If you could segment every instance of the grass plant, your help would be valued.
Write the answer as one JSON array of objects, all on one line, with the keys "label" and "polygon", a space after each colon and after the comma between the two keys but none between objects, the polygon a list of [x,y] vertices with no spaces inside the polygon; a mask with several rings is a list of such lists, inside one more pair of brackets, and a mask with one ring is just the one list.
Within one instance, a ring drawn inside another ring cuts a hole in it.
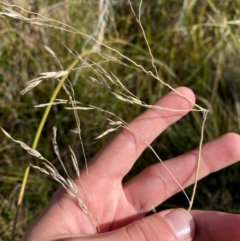
[{"label": "grass plant", "polygon": [[[239,75],[237,66],[239,53],[239,34],[240,14],[237,10],[240,4],[236,1],[217,2],[209,0],[204,2],[198,1],[163,1],[159,3],[152,3],[148,1],[139,2],[115,1],[101,1],[55,2],[36,1],[31,5],[25,0],[22,7],[9,5],[1,1],[1,18],[4,59],[1,59],[0,86],[4,91],[0,98],[2,109],[1,126],[16,139],[22,140],[20,144],[46,164],[44,170],[40,162],[33,160],[11,143],[1,133],[2,141],[0,165],[4,167],[0,174],[1,185],[0,221],[3,225],[0,234],[3,240],[9,240],[12,232],[12,239],[18,239],[46,203],[56,188],[56,184],[32,169],[29,174],[29,161],[49,175],[54,176],[52,171],[59,174],[58,181],[70,191],[70,195],[77,196],[81,209],[88,215],[88,209],[81,201],[69,176],[79,169],[76,165],[76,160],[86,160],[79,164],[81,169],[100,148],[114,131],[120,128],[131,128],[126,124],[132,117],[137,115],[145,108],[158,108],[151,104],[171,88],[181,85],[185,85],[193,89],[197,95],[197,103],[190,114],[163,134],[149,149],[153,151],[154,156],[147,150],[126,179],[137,173],[147,165],[156,162],[156,157],[166,159],[191,149],[199,145],[200,151],[203,139],[203,130],[207,109],[211,112],[204,132],[206,141],[228,131],[239,131]],[[200,182],[196,197],[195,207],[207,209],[217,209],[236,212],[240,210],[237,203],[240,198],[235,188],[239,188],[238,179],[239,164],[212,177],[206,182]],[[58,135],[65,138],[58,138],[59,150],[55,148],[56,160],[51,149],[52,126],[58,126]],[[182,197],[178,195],[162,206],[187,206],[186,202],[182,204]],[[66,159],[67,150],[63,150],[69,143],[70,151],[74,165]],[[29,92],[22,97],[19,95],[28,79],[32,79],[22,93]],[[62,179],[62,162],[66,165],[66,179]],[[22,202],[21,210],[14,226],[14,217]],[[93,11],[86,16],[84,9],[88,8],[90,4]],[[191,210],[196,184],[192,196],[188,201]],[[22,182],[22,191],[18,199],[19,182]],[[193,190],[186,189],[186,197]],[[32,145],[33,132],[37,133]],[[41,108],[31,108],[34,104]],[[33,150],[38,146],[39,153]],[[51,163],[42,157],[47,156]],[[41,195],[42,200],[35,203]],[[50,95],[50,100],[45,104],[46,100]],[[199,112],[204,112],[203,119]],[[97,19],[94,12],[98,13]],[[205,105],[206,109],[199,106]]]}]

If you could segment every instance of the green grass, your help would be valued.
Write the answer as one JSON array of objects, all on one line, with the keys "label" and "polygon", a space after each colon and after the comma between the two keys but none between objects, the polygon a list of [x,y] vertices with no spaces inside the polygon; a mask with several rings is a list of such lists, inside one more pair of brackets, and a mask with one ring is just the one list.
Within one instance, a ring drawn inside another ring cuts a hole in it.
[{"label": "green grass", "polygon": [[[240,111],[236,111],[240,101],[239,59],[240,53],[240,32],[238,23],[231,24],[227,22],[240,20],[240,2],[228,0],[222,1],[213,0],[203,1],[170,1],[164,0],[159,3],[144,0],[142,16],[142,21],[150,46],[155,57],[159,75],[167,83],[174,87],[186,86],[194,90],[197,96],[197,103],[209,109],[210,113],[206,125],[204,142],[227,132],[240,132]],[[65,69],[73,63],[73,58],[63,45],[80,54],[90,50],[93,43],[87,42],[83,36],[49,28],[41,28],[22,21],[12,19],[5,16],[0,16],[1,51],[0,66],[0,125],[15,138],[23,141],[31,147],[45,109],[32,106],[49,101],[56,87],[57,82],[47,81],[24,96],[19,95],[27,81],[37,77],[38,73],[59,70],[58,66],[42,45],[47,45],[55,52]],[[4,240],[10,240],[20,187],[25,170],[29,163],[38,164],[38,160],[29,157],[26,153],[0,133],[1,142],[0,149],[0,237]],[[148,70],[152,70],[150,57],[144,39],[128,5],[116,2],[110,15],[116,19],[108,19],[104,39],[105,43],[141,64]],[[238,164],[212,175],[199,183],[194,208],[213,209],[234,212],[240,212],[239,177],[240,166]],[[68,144],[73,147],[79,160],[83,160],[77,136],[68,132],[76,126],[73,114],[64,110],[62,106],[54,106],[49,113],[38,143],[37,149],[58,167],[57,160],[51,148],[52,125],[58,126],[58,143],[63,157],[70,172],[74,172],[68,159],[67,152]],[[93,1],[70,1],[66,6],[65,2],[36,0],[36,11],[44,15],[70,25],[83,32],[91,35],[97,25],[98,4]],[[94,76],[89,70],[70,73],[69,79],[73,82],[77,100],[99,106],[112,112],[127,121],[142,112],[143,108],[122,103],[95,84],[90,81],[89,76]],[[20,238],[28,226],[42,210],[56,189],[58,185],[36,170],[31,169],[16,227],[16,241]],[[153,145],[162,158],[167,159],[198,146],[202,116],[194,112],[162,134]],[[169,90],[142,72],[109,62],[104,64],[105,69],[112,72],[139,98],[147,103],[152,103]],[[94,138],[107,128],[104,114],[94,112],[81,112],[83,136],[86,147],[86,154],[89,160],[102,147],[109,136],[94,142]],[[130,178],[148,165],[157,161],[148,149],[125,179]],[[187,206],[186,199],[180,193],[159,207]],[[96,54],[88,56],[96,62],[100,57]],[[60,91],[57,98],[66,98],[64,92]],[[101,48],[105,53],[115,55],[111,51]],[[24,8],[31,8],[24,0]],[[138,1],[133,1],[136,9]],[[89,8],[93,11],[84,11]]]}]

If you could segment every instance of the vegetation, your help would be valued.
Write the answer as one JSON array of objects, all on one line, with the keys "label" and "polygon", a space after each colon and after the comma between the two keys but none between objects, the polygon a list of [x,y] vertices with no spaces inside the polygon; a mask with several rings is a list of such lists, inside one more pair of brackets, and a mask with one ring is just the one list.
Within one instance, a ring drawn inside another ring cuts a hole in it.
[{"label": "vegetation", "polygon": [[[46,107],[34,109],[35,105],[49,102],[51,97],[56,91],[57,81],[47,80],[23,96],[19,93],[26,87],[26,82],[37,77],[40,72],[61,71],[57,59],[65,69],[78,68],[68,76],[74,89],[76,100],[105,109],[115,114],[127,122],[144,110],[142,106],[119,101],[103,86],[92,81],[90,77],[97,78],[90,68],[85,68],[86,63],[91,64],[106,60],[100,64],[108,72],[115,76],[138,98],[148,104],[152,104],[170,89],[145,73],[136,69],[133,64],[129,63],[130,67],[115,62],[123,61],[115,52],[100,45],[83,35],[77,34],[74,29],[67,28],[66,24],[93,37],[102,43],[115,49],[143,66],[147,70],[153,69],[148,49],[144,37],[127,1],[111,1],[106,7],[101,0],[97,1],[53,1],[41,0],[29,1],[21,1],[22,8],[60,22],[49,22],[56,27],[34,25],[28,21],[14,18],[4,15],[6,5],[0,1],[0,31],[1,37],[0,54],[0,125],[15,138],[31,146],[32,145]],[[198,104],[210,110],[205,128],[204,137],[205,142],[227,132],[240,132],[240,71],[238,67],[240,52],[240,2],[228,0],[184,1],[171,0],[153,1],[144,0],[142,7],[141,20],[160,78],[173,87],[187,86],[195,92]],[[28,164],[40,165],[40,160],[31,157],[23,150],[0,132],[1,141],[0,148],[0,237],[4,240],[11,240],[12,230],[17,211],[19,191]],[[74,174],[74,169],[70,160],[68,145],[70,145],[76,154],[80,167],[85,165],[78,136],[70,131],[76,128],[74,114],[60,105],[54,105],[49,112],[37,145],[37,150],[55,165],[61,174],[63,171],[52,149],[52,127],[57,125],[60,154],[70,175]],[[199,209],[212,209],[233,212],[240,212],[239,176],[240,164],[235,165],[220,172],[211,175],[199,183],[193,208]],[[170,158],[197,147],[200,139],[202,116],[199,112],[191,112],[190,114],[167,130],[153,143],[153,147],[163,160]],[[31,168],[15,228],[15,240],[19,240],[28,226],[42,210],[59,185],[37,170]],[[95,141],[96,137],[110,127],[103,112],[81,110],[79,114],[81,121],[82,138],[84,142],[86,156],[89,161],[94,155],[114,133],[107,135]],[[147,166],[158,161],[150,150],[146,150],[125,180],[127,180],[138,173]],[[183,194],[178,194],[158,208],[162,209],[172,207],[187,207],[188,204]],[[38,16],[14,6],[8,7],[27,18],[33,18]],[[57,95],[57,99],[67,99],[66,93],[61,89]],[[132,1],[134,9],[138,12],[139,1]],[[43,46],[47,46],[56,54],[56,58]],[[118,59],[109,61],[109,55]],[[81,62],[73,56],[81,56]],[[186,193],[191,193],[192,188],[188,188]],[[63,31],[59,27],[67,29],[70,31]],[[19,5],[19,1],[10,1]],[[95,65],[99,71],[99,66]]]}]

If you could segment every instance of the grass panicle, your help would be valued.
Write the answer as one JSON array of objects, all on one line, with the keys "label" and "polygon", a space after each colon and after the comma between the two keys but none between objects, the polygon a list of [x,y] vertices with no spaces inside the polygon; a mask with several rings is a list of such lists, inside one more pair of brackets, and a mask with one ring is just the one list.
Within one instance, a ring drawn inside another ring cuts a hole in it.
[{"label": "grass panicle", "polygon": [[[110,121],[111,125],[118,123],[122,123],[115,128],[111,128],[98,135],[95,139],[99,139],[111,132],[115,131],[121,127],[126,128],[142,138],[160,162],[162,162],[164,166],[175,182],[176,182],[187,198],[189,202],[189,211],[191,210],[196,190],[201,153],[200,154],[203,139],[204,125],[208,110],[205,109],[194,103],[186,97],[181,94],[170,85],[166,83],[159,77],[157,69],[155,65],[153,54],[150,47],[143,27],[141,22],[142,0],[139,2],[138,16],[137,16],[130,1],[128,1],[132,12],[140,28],[151,59],[151,62],[154,72],[147,70],[141,65],[134,61],[132,59],[116,50],[104,44],[91,36],[78,31],[68,26],[38,14],[31,13],[17,6],[19,9],[32,15],[37,15],[37,17],[28,18],[9,8],[14,6],[3,7],[7,12],[1,14],[3,14],[14,19],[18,19],[43,27],[50,27],[60,29],[66,31],[74,31],[78,34],[84,35],[88,39],[93,40],[95,43],[112,50],[125,60],[133,64],[138,71],[142,71],[146,74],[151,76],[159,81],[159,82],[194,104],[195,109],[190,109],[203,112],[205,118],[202,124],[202,128],[200,140],[198,160],[197,159],[196,175],[194,189],[191,199],[190,200],[183,188],[163,162],[156,152],[146,140],[134,130],[125,122],[121,118],[116,122]],[[89,77],[94,83],[99,85],[112,94],[118,100],[136,105],[140,105],[146,108],[159,108],[170,111],[182,111],[180,110],[174,110],[150,105],[146,104],[139,99],[125,87],[116,75],[109,73],[102,67],[100,63],[96,63],[92,61],[88,61],[79,56],[78,57],[84,67],[88,68],[96,77]],[[66,82],[61,85],[68,98],[67,102],[71,105],[71,109],[74,113],[76,124],[76,128],[81,145],[87,172],[87,160],[81,133],[81,122],[77,111],[78,109],[75,99],[74,89],[69,79],[68,80],[69,71],[64,69],[58,57],[50,47],[45,46],[46,51],[51,55],[61,70],[59,71],[40,73],[39,77],[27,82],[27,87],[20,94],[25,94],[32,90],[45,80],[56,80],[61,82],[60,78],[67,75]],[[56,169],[51,165],[49,161],[42,157],[36,150],[24,145],[24,143],[15,140],[9,136],[5,130],[4,133],[14,141],[20,144],[29,154],[33,155],[42,160],[46,169],[32,165],[35,168],[50,176],[64,187],[69,194],[77,200],[84,213],[88,215],[89,212],[79,195],[76,187],[73,181],[70,177],[61,158],[56,139],[57,132],[57,128],[53,126],[53,139],[52,139],[54,151],[67,177],[66,179],[60,176]],[[78,175],[79,175],[79,171],[75,155],[73,155],[73,151],[70,149],[72,161]],[[94,106],[88,106],[91,108],[102,111],[105,111]],[[119,90],[114,90],[110,85],[110,84],[121,89]],[[112,113],[107,111],[107,113],[116,116]],[[52,22],[59,25],[52,25]],[[49,103],[50,107],[53,103]],[[85,106],[85,110],[89,110]],[[127,68],[129,66],[125,64]]]}]

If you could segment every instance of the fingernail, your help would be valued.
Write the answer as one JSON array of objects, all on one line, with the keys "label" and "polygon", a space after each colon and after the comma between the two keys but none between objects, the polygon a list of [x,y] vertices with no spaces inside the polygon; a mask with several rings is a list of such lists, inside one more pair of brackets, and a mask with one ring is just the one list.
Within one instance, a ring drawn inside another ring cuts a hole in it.
[{"label": "fingernail", "polygon": [[174,233],[179,240],[183,239],[183,240],[188,238],[193,237],[195,226],[193,218],[189,212],[183,209],[173,209],[169,211],[164,211],[163,210],[162,215],[167,222]]}]

